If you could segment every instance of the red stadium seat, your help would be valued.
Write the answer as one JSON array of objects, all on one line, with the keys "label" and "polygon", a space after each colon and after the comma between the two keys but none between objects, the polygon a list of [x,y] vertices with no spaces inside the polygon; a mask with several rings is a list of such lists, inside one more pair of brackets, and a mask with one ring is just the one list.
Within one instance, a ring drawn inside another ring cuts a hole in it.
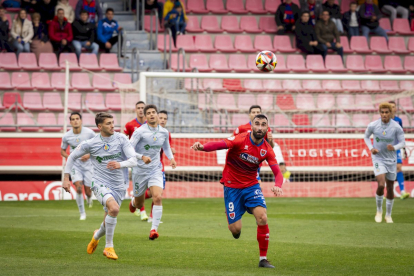
[{"label": "red stadium seat", "polygon": [[259,20],[259,29],[260,29],[266,33],[276,33],[277,31],[277,26],[274,17],[263,17],[261,16]]},{"label": "red stadium seat", "polygon": [[[186,27],[186,31],[192,33],[201,33],[204,31],[204,27],[201,27],[200,29],[200,23],[199,25],[198,17],[196,16],[188,16],[187,26]],[[202,25],[203,23],[203,19],[208,16],[203,16],[202,19]]]},{"label": "red stadium seat", "polygon": [[7,113],[3,118],[3,113],[0,113],[0,131],[5,132],[12,132],[16,131],[16,127],[14,127],[15,123],[14,119],[11,113]]},{"label": "red stadium seat", "polygon": [[362,81],[361,82],[361,87],[363,91],[371,92],[375,92],[380,91],[379,82],[374,80],[375,81],[369,80],[364,80]]},{"label": "red stadium seat", "polygon": [[340,7],[341,13],[345,13],[345,12],[349,11],[349,7],[351,2],[355,2],[352,0],[341,0],[341,4]]},{"label": "red stadium seat", "polygon": [[[198,108],[201,110],[205,109],[209,106],[210,102],[210,95],[206,94],[202,95],[203,94],[199,94],[198,99]],[[216,115],[218,114],[215,114],[212,116]],[[207,100],[207,105],[206,103]]]},{"label": "red stadium seat", "polygon": [[414,73],[414,56],[405,56],[404,61],[404,69],[412,73]]},{"label": "red stadium seat", "polygon": [[117,55],[114,53],[104,53],[100,55],[100,65],[101,69],[103,69],[107,71],[122,71],[123,69],[119,66],[118,59]]},{"label": "red stadium seat", "polygon": [[[164,51],[164,34],[160,34],[158,35],[157,44],[157,49],[162,52]],[[166,45],[165,47],[168,52],[170,47],[169,42],[169,35],[167,35],[166,38]],[[171,39],[171,50],[173,51],[177,51],[177,49],[174,45],[173,41]]]},{"label": "red stadium seat", "polygon": [[352,122],[354,127],[356,127],[356,131],[361,132],[365,132],[366,129],[368,125],[371,121],[369,114],[354,114],[352,118]]},{"label": "red stadium seat", "polygon": [[[180,70],[181,73],[183,69],[183,55],[180,55],[180,62],[178,65],[178,55],[176,54],[172,54],[171,59],[171,69],[175,71]],[[191,69],[188,65],[188,63],[189,62],[185,61],[185,71],[187,72],[191,71]],[[179,68],[178,66],[179,64]]]},{"label": "red stadium seat", "polygon": [[387,40],[384,38],[386,37],[378,36],[374,36],[370,38],[370,46],[372,51],[378,54],[389,54],[392,52],[390,51],[392,50],[388,49]]},{"label": "red stadium seat", "polygon": [[246,0],[246,9],[253,14],[266,14],[267,12],[264,8],[263,10],[262,1],[252,0]]},{"label": "red stadium seat", "polygon": [[57,123],[56,117],[54,113],[39,113],[37,118],[38,124],[42,126],[41,129],[45,132],[59,132],[63,129]]},{"label": "red stadium seat", "polygon": [[64,107],[63,107],[60,93],[50,92],[52,93],[44,93],[43,96],[43,105],[45,109],[52,111],[63,111]]},{"label": "red stadium seat", "polygon": [[[221,28],[228,33],[242,33],[243,31],[240,27],[238,19],[236,16],[223,16],[221,20]],[[217,37],[216,38],[217,40]]]},{"label": "red stadium seat", "polygon": [[29,115],[25,113],[18,113],[17,116],[17,124],[19,127],[20,131],[25,132],[32,132],[39,131],[40,128],[36,126],[34,125],[36,125],[32,114]]},{"label": "red stadium seat", "polygon": [[80,111],[82,106],[83,111],[85,108],[85,106],[86,105],[82,104],[82,94],[80,93],[70,93],[70,94],[68,98],[68,108],[73,111]]},{"label": "red stadium seat", "polygon": [[296,131],[301,132],[314,132],[315,130],[315,129],[307,127],[299,127],[302,126],[309,126],[311,125],[307,114],[294,114],[292,117],[292,122],[297,126]]},{"label": "red stadium seat", "polygon": [[207,0],[206,4],[206,8],[212,12],[214,14],[227,14],[228,12],[229,11],[224,8],[223,1],[221,0]]},{"label": "red stadium seat", "polygon": [[[11,89],[12,87],[9,74],[8,72],[0,72],[0,89],[2,90]],[[1,54],[0,56],[1,58]]]},{"label": "red stadium seat", "polygon": [[352,38],[351,36],[350,46],[351,50],[352,50],[357,53],[364,54],[369,54],[373,51],[369,49],[367,39],[363,36],[353,36]]},{"label": "red stadium seat", "polygon": [[187,9],[189,13],[190,11],[196,14],[205,14],[209,12],[206,8],[205,10],[204,1],[202,0],[188,0],[187,3]]},{"label": "red stadium seat", "polygon": [[19,65],[22,69],[31,71],[38,70],[39,70],[36,57],[34,53],[23,53],[19,54],[19,61],[18,59]]},{"label": "red stadium seat", "polygon": [[282,82],[279,80],[263,80],[263,87],[266,91],[273,92],[282,92],[285,90],[282,87]]},{"label": "red stadium seat", "polygon": [[305,68],[305,65],[304,60],[302,55],[288,55],[287,60],[287,68],[295,72],[308,72],[308,69]]},{"label": "red stadium seat", "polygon": [[229,72],[232,70],[228,67],[226,55],[222,54],[211,54],[210,57],[209,65],[211,69],[216,71],[219,72]]},{"label": "red stadium seat", "polygon": [[371,95],[367,94],[357,94],[355,97],[355,101],[356,105],[354,105],[357,110],[364,111],[375,111],[374,107],[372,103],[372,99]]},{"label": "red stadium seat", "polygon": [[374,104],[375,109],[378,109],[380,104],[384,102],[387,102],[394,99],[389,95],[387,94],[376,94],[374,98],[375,103]]},{"label": "red stadium seat", "polygon": [[408,49],[412,54],[414,51],[414,37],[410,37],[408,43]]},{"label": "red stadium seat", "polygon": [[210,35],[199,35],[195,37],[195,47],[198,51],[207,53],[208,52],[216,52],[216,50],[213,46],[212,40]]},{"label": "red stadium seat", "polygon": [[266,111],[274,110],[273,105],[274,101],[273,99],[273,95],[271,94],[261,94],[257,95],[257,104],[260,105],[263,110]]},{"label": "red stadium seat", "polygon": [[357,72],[365,72],[369,71],[365,68],[365,65],[362,56],[358,55],[348,55],[346,61],[346,68],[356,73]]},{"label": "red stadium seat", "polygon": [[329,114],[313,114],[312,117],[312,126],[313,126],[317,127],[316,131],[327,133],[334,132],[334,128],[330,128],[332,125],[329,118]]},{"label": "red stadium seat", "polygon": [[318,94],[317,97],[317,108],[323,110],[327,110],[335,106],[335,100],[333,95],[331,94]]},{"label": "red stadium seat", "polygon": [[408,19],[399,18],[395,18],[393,22],[393,32],[394,30],[397,34],[404,35],[414,35],[414,33],[410,28]]},{"label": "red stadium seat", "polygon": [[275,14],[278,8],[281,3],[281,0],[265,0],[265,10],[270,13]]},{"label": "red stadium seat", "polygon": [[[242,16],[240,22],[240,28],[247,33],[261,33],[262,31],[262,30],[258,28],[258,24],[256,19],[255,16]],[[270,41],[270,36],[269,39]]]},{"label": "red stadium seat", "polygon": [[112,83],[110,75],[107,73],[100,73],[98,74],[94,74],[92,84],[93,88],[99,91],[114,91],[115,89],[112,85]]},{"label": "red stadium seat", "polygon": [[248,111],[251,106],[256,104],[256,100],[254,95],[250,94],[240,94],[238,97],[238,107],[240,111]]},{"label": "red stadium seat", "polygon": [[203,86],[203,81],[202,83],[201,79],[185,79],[185,89],[189,91],[197,91],[197,88],[199,91],[203,91],[205,90]]},{"label": "red stadium seat", "polygon": [[[229,124],[226,121],[226,115],[222,113],[220,114],[213,114],[213,118],[212,123],[214,127],[214,130],[223,131],[223,132],[227,130],[225,127],[222,126]],[[201,110],[202,109],[206,107],[201,108],[200,107],[204,105],[200,105],[202,103],[199,103],[199,107]]]},{"label": "red stadium seat", "polygon": [[79,71],[82,69],[79,66],[77,57],[75,53],[61,53],[59,57],[59,65],[61,69],[65,69],[66,67],[66,61],[70,62],[69,63],[69,67],[70,71]]},{"label": "red stadium seat", "polygon": [[276,114],[274,115],[274,119],[273,121],[275,126],[276,126],[274,130],[276,131],[274,132],[286,133],[290,133],[294,131],[294,130],[291,126],[289,119],[283,114]]},{"label": "red stadium seat", "polygon": [[242,87],[241,82],[241,80],[239,79],[223,79],[223,87],[227,89],[228,91],[235,92],[243,92],[246,90]]},{"label": "red stadium seat", "polygon": [[275,50],[276,51],[284,53],[291,53],[296,52],[296,49],[292,47],[291,41],[289,36],[285,35],[276,35],[278,36],[274,36],[273,45],[273,47]]},{"label": "red stadium seat", "polygon": [[269,35],[256,35],[254,41],[254,47],[257,51],[261,51],[263,49],[269,50],[270,51],[274,51],[272,44],[271,39]]},{"label": "red stadium seat", "polygon": [[14,108],[11,110],[20,109],[15,105],[18,104],[23,105],[20,94],[17,92],[5,92],[3,95],[3,107],[7,109],[14,105]]},{"label": "red stadium seat", "polygon": [[248,35],[239,35],[235,37],[235,48],[239,51],[243,53],[248,53],[257,51],[253,48],[251,37]]},{"label": "red stadium seat", "polygon": [[386,71],[383,66],[382,61],[380,56],[368,55],[365,58],[365,68],[371,72],[376,73],[382,73],[386,72]]},{"label": "red stadium seat", "polygon": [[387,33],[387,35],[395,35],[396,33],[396,32],[392,30],[390,20],[388,17],[384,17],[379,20],[379,26],[384,29]]},{"label": "red stadium seat", "polygon": [[240,54],[236,54],[234,55],[229,55],[229,67],[236,72],[249,72],[251,71],[248,67],[246,63],[246,60],[245,55]]},{"label": "red stadium seat", "polygon": [[283,80],[282,83],[282,87],[286,90],[292,92],[296,92],[303,91],[302,86],[300,80]]},{"label": "red stadium seat", "polygon": [[80,56],[79,63],[81,68],[93,71],[100,71],[101,69],[98,63],[97,56],[94,54],[86,53],[82,53]]},{"label": "red stadium seat", "polygon": [[96,128],[95,119],[95,115],[93,114],[88,113],[84,113],[82,119],[83,125],[90,128],[95,131],[99,131],[97,127]]},{"label": "red stadium seat", "polygon": [[132,83],[131,76],[130,74],[122,73],[117,73],[115,74],[114,75],[113,84],[114,88],[118,88],[124,86],[130,86]]},{"label": "red stadium seat", "polygon": [[414,110],[413,101],[412,103],[412,98],[408,96],[409,97],[404,97],[397,100],[397,102],[400,108],[407,112],[413,112]]},{"label": "red stadium seat", "polygon": [[104,102],[104,98],[102,94],[100,93],[87,93],[86,96],[85,100],[85,104],[87,108],[93,111],[101,111],[106,110],[106,107]]},{"label": "red stadium seat", "polygon": [[212,70],[209,66],[206,55],[202,54],[194,54],[190,56],[190,60],[189,64],[191,69],[196,68],[201,72],[211,72]]},{"label": "red stadium seat", "polygon": [[403,90],[414,90],[414,81],[400,81],[400,88]]},{"label": "red stadium seat", "polygon": [[336,98],[336,108],[344,111],[354,110],[355,108],[355,99],[353,95],[349,94],[338,94]]},{"label": "red stadium seat", "polygon": [[20,67],[17,62],[16,54],[14,53],[0,53],[0,68],[4,69],[5,70],[20,70]]},{"label": "red stadium seat", "polygon": [[46,109],[43,106],[41,97],[39,93],[35,92],[27,92],[29,93],[24,93],[23,100],[23,104],[24,108],[29,110],[36,111],[41,111]]},{"label": "red stadium seat", "polygon": [[230,94],[218,94],[217,97],[217,101],[216,101],[218,109],[221,109],[226,110],[232,112],[232,111],[236,111],[238,110],[235,100],[234,95]]},{"label": "red stadium seat", "polygon": [[214,46],[217,50],[222,52],[225,53],[232,53],[236,52],[236,49],[234,48],[232,40],[230,36],[228,35],[219,35],[215,37],[215,42]]},{"label": "red stadium seat", "polygon": [[337,127],[337,131],[340,132],[354,132],[355,130],[352,126],[351,121],[348,115],[346,114],[337,114],[332,116],[335,123],[334,125]]},{"label": "red stadium seat", "polygon": [[339,55],[327,55],[325,61],[325,63],[326,69],[334,73],[343,73],[347,71],[344,67],[342,59]]},{"label": "red stadium seat", "polygon": [[72,87],[77,90],[80,91],[93,91],[94,89],[91,85],[90,83],[89,74],[85,73],[74,73],[72,76]]},{"label": "red stadium seat", "polygon": [[58,65],[57,58],[55,53],[40,53],[39,60],[39,67],[44,70],[60,70],[60,68]]},{"label": "red stadium seat", "polygon": [[321,55],[307,55],[306,58],[306,65],[307,69],[313,72],[319,72],[324,73],[328,71],[325,67],[324,61]]},{"label": "red stadium seat", "polygon": [[361,89],[360,82],[356,80],[343,80],[342,83],[342,87],[344,91],[353,92],[362,92],[363,90]]},{"label": "red stadium seat", "polygon": [[276,97],[276,104],[279,108],[281,110],[286,111],[295,110],[297,109],[292,96],[291,94],[278,94]]},{"label": "red stadium seat", "polygon": [[320,80],[303,80],[302,82],[303,90],[309,92],[323,92],[324,90],[322,88]]},{"label": "red stadium seat", "polygon": [[226,90],[223,86],[222,79],[204,79],[203,82],[203,86],[206,90],[209,88],[214,91],[217,92],[221,92]]},{"label": "red stadium seat", "polygon": [[344,36],[340,36],[340,42],[343,48],[343,52],[346,54],[352,53],[354,51],[350,49],[348,37]]},{"label": "red stadium seat", "polygon": [[[146,15],[144,16],[145,26],[145,31],[150,32],[151,30],[151,17],[150,15]],[[157,19],[154,15],[152,18],[152,31],[155,32],[157,21]],[[163,32],[164,30],[163,24],[160,24],[158,20],[158,30],[159,32]],[[190,31],[188,28],[189,25],[188,24],[186,30]]]},{"label": "red stadium seat", "polygon": [[403,37],[390,37],[388,43],[389,50],[396,54],[407,54],[411,51],[408,51],[405,45],[405,41]]},{"label": "red stadium seat", "polygon": [[227,0],[226,5],[227,10],[232,13],[237,14],[247,14],[248,12],[244,7],[243,1],[241,0]]},{"label": "red stadium seat", "polygon": [[326,91],[335,92],[342,92],[343,90],[341,84],[342,83],[338,80],[322,80],[322,86]]},{"label": "red stadium seat", "polygon": [[231,129],[235,129],[238,126],[242,125],[249,121],[249,116],[246,114],[233,114],[232,116],[231,125],[232,125]]},{"label": "red stadium seat", "polygon": [[[65,73],[52,73],[51,78],[51,87],[56,90],[63,90],[65,89],[65,85],[66,79]],[[72,89],[71,83],[69,81],[69,88]]]},{"label": "red stadium seat", "polygon": [[[284,58],[282,54],[281,56],[278,57],[277,61],[277,65],[275,69],[274,68],[274,72],[279,73],[289,72],[291,70],[286,67],[286,63]],[[255,55],[253,62],[254,67],[256,67],[255,63],[256,59],[256,57]],[[256,70],[258,71],[257,67]]]},{"label": "red stadium seat", "polygon": [[[218,16],[203,16],[201,20],[201,29],[207,32],[208,33],[221,33],[224,31],[220,28],[219,23],[217,17]],[[188,27],[185,28],[188,29]],[[198,21],[197,22],[198,24]]]},{"label": "red stadium seat", "polygon": [[31,81],[32,83],[32,87],[37,90],[42,90],[44,91],[53,90],[53,88],[51,86],[48,73],[43,73],[34,72],[32,75]]},{"label": "red stadium seat", "polygon": [[263,87],[263,85],[262,80],[254,79],[245,79],[244,82],[244,88],[250,91],[251,92],[262,92],[266,91]]},{"label": "red stadium seat", "polygon": [[309,94],[297,94],[296,99],[296,105],[298,110],[303,111],[314,111],[316,108],[313,97],[313,95]]},{"label": "red stadium seat", "polygon": [[382,91],[389,92],[398,93],[402,91],[399,87],[398,82],[396,81],[380,81],[380,87]]},{"label": "red stadium seat", "polygon": [[[256,63],[256,56],[258,55],[254,54],[250,54],[248,57],[247,62],[247,68],[252,71],[255,72],[262,72],[257,68]],[[288,71],[285,66],[286,73]],[[276,68],[278,68],[277,66]]]},{"label": "red stadium seat", "polygon": [[406,71],[403,67],[401,62],[401,58],[398,56],[392,55],[394,56],[386,56],[384,60],[384,64],[385,70],[389,71],[392,73],[398,73],[402,74],[406,73]]},{"label": "red stadium seat", "polygon": [[13,71],[11,80],[12,82],[12,86],[16,88],[14,89],[21,90],[31,90],[33,89],[30,82],[30,78],[28,73],[26,72],[14,72]]}]

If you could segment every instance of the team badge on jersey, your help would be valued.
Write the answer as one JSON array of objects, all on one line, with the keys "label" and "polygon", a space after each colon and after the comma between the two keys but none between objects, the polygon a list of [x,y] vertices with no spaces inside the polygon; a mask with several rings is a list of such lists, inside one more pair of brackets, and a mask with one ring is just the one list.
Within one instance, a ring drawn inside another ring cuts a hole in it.
[{"label": "team badge on jersey", "polygon": [[157,141],[157,137],[155,135],[153,138],[154,141]]},{"label": "team badge on jersey", "polygon": [[260,154],[262,157],[266,155],[267,151],[263,149],[261,149]]},{"label": "team badge on jersey", "polygon": [[385,136],[386,135],[386,131],[385,130],[381,133]]},{"label": "team badge on jersey", "polygon": [[80,142],[80,139],[78,138],[77,137],[75,141],[78,143]]},{"label": "team badge on jersey", "polygon": [[106,152],[107,151],[110,149],[110,145],[108,144],[104,144],[103,148]]},{"label": "team badge on jersey", "polygon": [[229,212],[229,217],[230,219],[234,219],[235,217],[235,212],[231,212],[230,214]]}]

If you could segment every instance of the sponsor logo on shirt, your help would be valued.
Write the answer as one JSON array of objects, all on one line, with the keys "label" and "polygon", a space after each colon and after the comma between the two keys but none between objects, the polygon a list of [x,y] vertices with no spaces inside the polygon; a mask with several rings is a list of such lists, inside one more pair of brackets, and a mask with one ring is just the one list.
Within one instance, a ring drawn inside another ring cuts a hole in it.
[{"label": "sponsor logo on shirt", "polygon": [[241,159],[250,163],[255,164],[259,164],[259,162],[258,158],[253,156],[246,153],[241,153],[240,156]]},{"label": "sponsor logo on shirt", "polygon": [[246,144],[244,149],[247,150],[248,150],[248,144],[247,146]]},{"label": "sponsor logo on shirt", "polygon": [[122,153],[120,151],[119,153],[107,156],[101,157],[97,156],[99,157],[96,157],[96,159],[99,163],[103,163],[101,162],[104,161],[114,159],[121,157]]},{"label": "sponsor logo on shirt", "polygon": [[389,143],[393,142],[393,139],[386,139],[384,138],[382,139],[378,137],[375,137],[377,143],[382,142]]},{"label": "sponsor logo on shirt", "polygon": [[144,146],[145,150],[154,149],[160,149],[163,147],[158,145],[152,146],[151,146],[147,144]]}]

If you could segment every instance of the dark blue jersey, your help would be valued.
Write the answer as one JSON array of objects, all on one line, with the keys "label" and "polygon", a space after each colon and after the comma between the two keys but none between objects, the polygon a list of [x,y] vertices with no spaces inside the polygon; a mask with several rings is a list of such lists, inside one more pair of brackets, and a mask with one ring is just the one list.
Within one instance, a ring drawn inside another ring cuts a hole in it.
[{"label": "dark blue jersey", "polygon": [[395,121],[402,127],[400,128],[403,128],[403,124],[401,118],[400,118],[396,116],[392,119]]}]

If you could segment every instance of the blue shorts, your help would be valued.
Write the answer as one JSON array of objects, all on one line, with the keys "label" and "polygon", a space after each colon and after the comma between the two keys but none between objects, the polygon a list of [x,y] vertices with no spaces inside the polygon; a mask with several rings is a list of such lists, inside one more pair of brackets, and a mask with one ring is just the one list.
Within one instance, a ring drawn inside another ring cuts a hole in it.
[{"label": "blue shorts", "polygon": [[259,206],[266,208],[266,203],[259,184],[257,184],[250,187],[242,189],[231,188],[224,186],[224,198],[228,223],[231,224],[241,219],[243,215],[246,211],[251,214],[250,208],[253,208]]},{"label": "blue shorts", "polygon": [[162,172],[163,176],[163,189],[165,189],[166,180],[165,173],[164,171]]},{"label": "blue shorts", "polygon": [[260,174],[261,167],[259,167],[257,171],[257,175],[256,179],[259,181],[261,181]]},{"label": "blue shorts", "polygon": [[401,150],[397,150],[396,154],[397,152],[397,164],[402,164],[403,163],[402,159],[402,155]]}]

